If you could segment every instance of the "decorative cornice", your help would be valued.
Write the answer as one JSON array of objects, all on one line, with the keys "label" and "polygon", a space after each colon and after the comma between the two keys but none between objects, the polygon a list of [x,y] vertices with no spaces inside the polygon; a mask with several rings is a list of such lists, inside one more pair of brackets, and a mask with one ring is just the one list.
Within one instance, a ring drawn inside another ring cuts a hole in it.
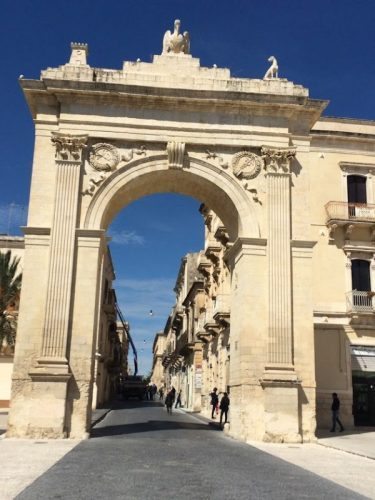
[{"label": "decorative cornice", "polygon": [[26,226],[22,226],[21,228],[22,232],[26,235],[44,235],[49,236],[51,231],[51,228],[47,227],[38,227]]},{"label": "decorative cornice", "polygon": [[86,146],[88,135],[84,134],[79,135],[65,134],[57,132],[52,132],[51,142],[54,144],[56,149],[55,154],[55,159],[58,161],[65,161],[70,162],[81,163],[82,159],[82,153]]},{"label": "decorative cornice", "polygon": [[291,247],[300,248],[306,248],[311,249],[316,245],[317,241],[315,240],[291,240]]},{"label": "decorative cornice", "polygon": [[246,248],[247,253],[257,255],[266,255],[267,239],[261,238],[249,238],[239,237],[226,251],[224,255],[224,261],[228,262],[236,258],[240,251]]},{"label": "decorative cornice", "polygon": [[338,163],[342,171],[346,173],[352,174],[359,173],[366,175],[367,174],[374,174],[375,172],[375,165],[374,163],[352,162],[345,162],[343,161]]}]

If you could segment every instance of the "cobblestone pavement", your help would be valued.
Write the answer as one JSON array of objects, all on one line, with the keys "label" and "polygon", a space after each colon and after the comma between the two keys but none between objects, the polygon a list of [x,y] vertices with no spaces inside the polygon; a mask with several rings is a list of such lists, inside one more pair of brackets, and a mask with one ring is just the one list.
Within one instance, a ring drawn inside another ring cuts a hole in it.
[{"label": "cobblestone pavement", "polygon": [[[280,445],[270,445],[263,449],[227,438],[217,427],[178,410],[170,417],[158,403],[146,402],[128,402],[110,413],[94,427],[91,439],[78,444],[15,498],[20,500],[109,498],[114,499],[274,499],[347,499],[370,498],[375,489],[370,485],[375,475],[375,461],[317,445],[282,446],[281,450],[290,456],[278,458],[275,452]],[[340,486],[347,475],[346,467],[351,469],[366,486],[359,490],[355,482],[349,483],[351,489]],[[316,474],[308,470],[310,462],[314,464]],[[291,459],[299,456],[297,466]],[[321,469],[331,469],[324,476]],[[330,467],[323,467],[328,460]]]}]

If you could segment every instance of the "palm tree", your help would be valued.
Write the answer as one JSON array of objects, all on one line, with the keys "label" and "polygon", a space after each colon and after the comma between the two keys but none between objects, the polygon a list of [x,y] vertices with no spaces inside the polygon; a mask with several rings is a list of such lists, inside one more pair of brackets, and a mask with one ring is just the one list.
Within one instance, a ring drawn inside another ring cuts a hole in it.
[{"label": "palm tree", "polygon": [[22,274],[17,274],[17,270],[20,259],[18,256],[11,259],[11,251],[9,250],[5,253],[0,253],[0,351],[5,340],[8,346],[14,346],[16,333],[17,321],[17,316],[15,311],[19,300],[22,278]]}]

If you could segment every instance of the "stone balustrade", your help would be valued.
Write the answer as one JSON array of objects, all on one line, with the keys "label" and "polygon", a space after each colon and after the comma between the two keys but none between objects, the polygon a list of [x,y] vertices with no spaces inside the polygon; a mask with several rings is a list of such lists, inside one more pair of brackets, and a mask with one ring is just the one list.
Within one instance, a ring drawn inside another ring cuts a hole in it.
[{"label": "stone balustrade", "polygon": [[375,222],[375,205],[373,204],[354,203],[331,201],[325,205],[327,216],[327,222],[332,221],[348,221],[371,222]]}]

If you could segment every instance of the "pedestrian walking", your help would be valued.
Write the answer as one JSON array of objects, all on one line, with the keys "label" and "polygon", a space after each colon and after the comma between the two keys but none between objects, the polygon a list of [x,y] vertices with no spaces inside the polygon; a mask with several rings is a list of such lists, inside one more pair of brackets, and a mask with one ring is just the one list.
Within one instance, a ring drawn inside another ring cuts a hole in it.
[{"label": "pedestrian walking", "polygon": [[336,422],[339,424],[340,428],[340,432],[344,432],[344,428],[339,418],[340,401],[338,397],[337,393],[332,393],[332,403],[331,407],[332,417],[332,427],[330,431],[331,432],[335,432],[336,428]]},{"label": "pedestrian walking", "polygon": [[164,391],[162,387],[159,389],[159,399],[162,400],[163,400],[164,395]]},{"label": "pedestrian walking", "polygon": [[174,403],[176,396],[176,388],[175,390],[174,386],[172,386],[171,391],[173,398],[173,399],[172,403]]},{"label": "pedestrian walking", "polygon": [[165,399],[165,404],[167,409],[167,413],[172,414],[172,409],[174,398],[174,396],[172,390],[170,390],[167,394],[166,398]]},{"label": "pedestrian walking", "polygon": [[224,424],[228,423],[227,422],[227,418],[230,402],[230,400],[227,392],[224,392],[224,394],[220,402],[220,425],[222,425],[223,415],[225,418]]},{"label": "pedestrian walking", "polygon": [[211,399],[212,411],[211,418],[214,419],[215,417],[215,411],[218,405],[218,401],[219,401],[217,393],[217,389],[215,386],[213,390],[210,394]]},{"label": "pedestrian walking", "polygon": [[176,401],[175,408],[180,407],[181,407],[181,391],[182,393],[181,389],[178,393]]}]

